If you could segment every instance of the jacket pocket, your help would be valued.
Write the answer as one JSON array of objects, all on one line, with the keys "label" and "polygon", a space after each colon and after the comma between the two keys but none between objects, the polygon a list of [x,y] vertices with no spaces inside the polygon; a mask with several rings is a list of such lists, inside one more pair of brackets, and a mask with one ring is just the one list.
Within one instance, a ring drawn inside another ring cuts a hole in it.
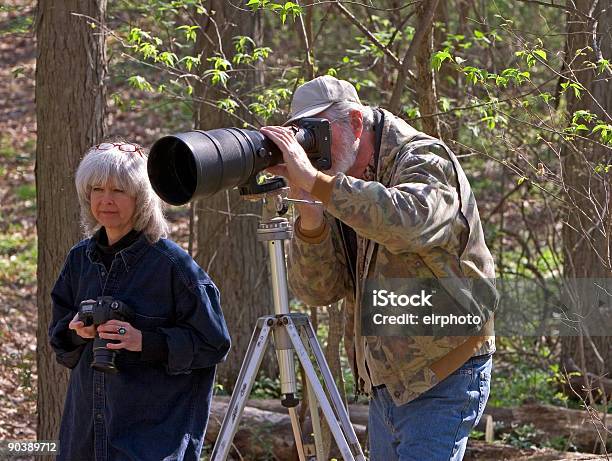
[{"label": "jacket pocket", "polygon": [[134,313],[131,318],[129,322],[132,326],[140,330],[147,331],[155,331],[159,327],[167,327],[170,323],[170,319],[166,317],[156,316],[150,316],[137,313]]}]

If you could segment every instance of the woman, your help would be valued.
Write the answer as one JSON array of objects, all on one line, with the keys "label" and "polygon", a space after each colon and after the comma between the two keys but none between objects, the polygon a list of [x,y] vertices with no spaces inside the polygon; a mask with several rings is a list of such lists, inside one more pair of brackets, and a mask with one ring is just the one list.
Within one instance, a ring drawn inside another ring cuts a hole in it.
[{"label": "woman", "polygon": [[[209,410],[216,364],[224,360],[230,345],[228,333],[219,303],[219,292],[206,273],[178,245],[164,238],[168,229],[159,200],[152,190],[147,178],[145,153],[140,146],[125,142],[98,144],[87,152],[76,173],[76,187],[81,209],[82,224],[88,237],[72,248],[52,292],[53,316],[49,331],[51,343],[59,363],[72,369],[60,431],[59,460],[198,460],[202,449]],[[93,326],[80,321],[78,312],[81,301],[99,311],[92,315]],[[111,301],[120,301],[121,310],[110,309]],[[106,302],[93,303],[103,297]],[[115,315],[119,310],[127,316]]]}]

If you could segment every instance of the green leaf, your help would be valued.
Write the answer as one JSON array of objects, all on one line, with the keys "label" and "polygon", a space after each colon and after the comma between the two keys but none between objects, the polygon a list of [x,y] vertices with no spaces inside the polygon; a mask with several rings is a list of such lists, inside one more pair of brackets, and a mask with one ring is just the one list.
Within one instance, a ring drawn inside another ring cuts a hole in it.
[{"label": "green leaf", "polygon": [[176,62],[178,61],[178,57],[175,53],[167,52],[168,51],[160,53],[155,60],[163,63],[167,66],[169,67],[173,67]]},{"label": "green leaf", "polygon": [[122,108],[124,104],[121,95],[118,93],[113,93],[111,96],[111,100],[113,101],[114,105],[120,108]]},{"label": "green leaf", "polygon": [[234,113],[236,108],[239,106],[237,102],[230,98],[226,98],[217,101],[217,107],[225,111],[230,113]]},{"label": "green leaf", "polygon": [[587,122],[590,122],[596,119],[596,115],[592,113],[588,110],[578,110],[573,113],[572,119],[572,123],[576,123],[580,120],[583,120]]},{"label": "green leaf", "polygon": [[530,53],[528,54],[526,54],[526,60],[528,67],[532,67],[535,66],[536,62],[536,60],[532,53],[531,55]]},{"label": "green leaf", "polygon": [[602,58],[600,58],[597,62],[598,75],[602,73],[607,70],[609,71],[611,70],[611,66],[609,60]]},{"label": "green leaf", "polygon": [[128,78],[128,83],[133,87],[140,90],[150,92],[154,92],[154,90],[152,86],[144,77],[137,75]]},{"label": "green leaf", "polygon": [[445,97],[441,97],[439,101],[440,105],[442,111],[446,112],[450,110],[451,104],[451,103],[450,99]]},{"label": "green leaf", "polygon": [[612,124],[606,124],[600,121],[592,130],[592,134],[599,132],[602,143],[612,145]]},{"label": "green leaf", "polygon": [[184,25],[182,26],[177,27],[177,30],[183,30],[185,34],[187,41],[191,41],[196,42],[197,35],[196,31],[201,27],[197,25],[194,26]]},{"label": "green leaf", "polygon": [[517,185],[519,185],[519,186],[523,184],[525,180],[529,179],[528,178],[523,176],[521,177],[517,180]]},{"label": "green leaf", "polygon": [[407,118],[410,119],[420,117],[420,112],[418,107],[414,107],[410,108],[405,108],[404,110],[404,114],[405,112]]},{"label": "green leaf", "polygon": [[138,50],[142,55],[144,59],[154,58],[154,61],[158,54],[158,50],[156,46],[151,43],[147,42],[144,42],[139,45]]},{"label": "green leaf", "polygon": [[247,64],[251,62],[252,58],[249,54],[241,53],[242,52],[238,52],[232,57],[232,62],[235,64],[247,63]]},{"label": "green leaf", "polygon": [[575,97],[578,99],[582,98],[581,97],[581,92],[586,89],[579,83],[575,82],[563,82],[562,84],[561,82],[562,92],[564,92],[569,88],[573,89]]},{"label": "green leaf", "polygon": [[554,99],[550,93],[548,92],[543,92],[538,95],[540,98],[544,100],[544,102],[548,104],[551,99]]},{"label": "green leaf", "polygon": [[502,76],[498,76],[495,78],[495,82],[496,86],[501,87],[507,87],[508,83],[508,78]]},{"label": "green leaf", "polygon": [[265,8],[269,2],[269,0],[249,0],[246,6],[250,8],[251,10],[255,11],[261,8]]},{"label": "green leaf", "polygon": [[24,74],[25,68],[22,66],[18,66],[12,69],[11,70],[12,74],[14,79],[18,79],[20,77],[24,76]]},{"label": "green leaf", "polygon": [[486,71],[482,69],[477,68],[473,66],[465,66],[462,70],[466,76],[467,81],[475,85],[476,83],[480,82],[484,82],[486,75],[488,75]]},{"label": "green leaf", "polygon": [[577,124],[575,128],[576,131],[589,131],[588,127],[584,124]]},{"label": "green leaf", "polygon": [[473,33],[476,39],[477,40],[483,42],[487,44],[491,44],[491,41],[486,36],[484,33],[476,29]]},{"label": "green leaf", "polygon": [[268,47],[258,47],[254,49],[253,54],[253,60],[262,60],[269,57],[270,53],[272,53],[272,49]]},{"label": "green leaf", "polygon": [[226,59],[220,56],[214,56],[216,57],[211,57],[207,58],[207,62],[212,62],[214,65],[214,69],[217,70],[224,70],[231,69],[232,67],[230,62]]},{"label": "green leaf", "polygon": [[[218,67],[214,69],[210,69],[204,72],[204,78],[211,78],[211,83],[214,85],[220,85],[225,87],[230,76],[224,70],[220,70]],[[209,58],[209,60],[211,59],[213,58]]]},{"label": "green leaf", "polygon": [[540,49],[537,49],[532,52],[535,54],[545,61],[547,60],[547,55],[545,51]]},{"label": "green leaf", "polygon": [[200,65],[201,61],[200,57],[189,56],[185,56],[181,61],[183,61],[186,69],[190,72],[192,71],[193,67],[196,67]]},{"label": "green leaf", "polygon": [[433,68],[437,71],[439,71],[443,62],[448,59],[448,60],[452,60],[452,56],[448,50],[449,49],[444,49],[446,50],[438,51],[432,55],[431,62]]},{"label": "green leaf", "polygon": [[235,48],[237,52],[244,53],[248,53],[248,48],[256,48],[256,43],[251,37],[247,36],[234,36],[233,39],[235,43]]}]

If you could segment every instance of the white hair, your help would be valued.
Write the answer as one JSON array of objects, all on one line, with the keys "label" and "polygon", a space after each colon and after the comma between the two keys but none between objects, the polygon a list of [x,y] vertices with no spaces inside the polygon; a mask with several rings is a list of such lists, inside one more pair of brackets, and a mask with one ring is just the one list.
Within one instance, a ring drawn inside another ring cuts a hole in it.
[{"label": "white hair", "polygon": [[374,130],[374,115],[371,107],[352,102],[343,101],[334,104],[318,115],[324,117],[331,121],[337,121],[341,128],[338,134],[344,150],[333,155],[332,168],[326,171],[329,174],[335,174],[339,172],[346,173],[353,165],[356,161],[360,140],[354,136],[350,123],[350,113],[355,110],[360,112],[362,116],[363,131]]},{"label": "white hair", "polygon": [[374,116],[372,108],[355,102],[342,101],[334,104],[319,115],[325,115],[330,120],[342,120],[344,124],[348,123],[348,119],[351,111],[356,110],[362,114],[362,119],[364,130],[374,129]]},{"label": "white hair", "polygon": [[81,222],[86,237],[93,235],[101,226],[92,213],[90,198],[92,187],[96,185],[105,185],[110,181],[136,199],[134,218],[134,229],[143,232],[148,240],[153,243],[168,235],[169,227],[163,213],[162,202],[154,192],[148,180],[146,162],[147,154],[144,149],[134,143],[124,143],[131,144],[138,148],[138,152],[127,152],[119,149],[118,145],[106,150],[100,150],[95,146],[89,149],[80,163],[76,173],[75,182],[80,206]]}]

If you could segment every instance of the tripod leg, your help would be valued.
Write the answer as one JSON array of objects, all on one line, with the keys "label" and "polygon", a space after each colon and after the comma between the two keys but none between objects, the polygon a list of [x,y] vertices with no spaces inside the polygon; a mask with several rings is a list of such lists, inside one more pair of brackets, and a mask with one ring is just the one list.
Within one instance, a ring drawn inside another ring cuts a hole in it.
[{"label": "tripod leg", "polygon": [[[323,388],[320,383],[314,367],[293,321],[290,317],[286,316],[286,325],[287,331],[300,361],[308,378],[308,380],[316,396],[323,413],[328,423],[331,432],[345,461],[352,461],[356,459],[362,461],[366,461],[358,442],[356,446],[353,444],[349,445],[341,428],[338,424],[336,417]],[[346,412],[343,407],[342,411]]]},{"label": "tripod leg", "polygon": [[309,380],[306,378],[305,386],[307,390],[309,409],[310,410],[312,426],[314,435],[315,445],[317,460],[323,460],[324,450],[322,435],[322,431],[320,418],[318,410],[318,406],[315,394]]},{"label": "tripod leg", "polygon": [[[321,419],[319,412],[319,407],[311,385],[308,379],[306,378],[304,385],[307,391],[309,408],[314,437],[317,460],[321,460],[324,459],[324,447],[322,435]],[[301,329],[300,336],[302,343],[306,346],[310,345],[309,344],[308,338],[303,328]]]},{"label": "tripod leg", "polygon": [[267,346],[271,331],[271,327],[274,323],[275,319],[271,316],[259,318],[251,339],[232,394],[226,415],[223,420],[211,457],[211,461],[225,461],[229,453],[232,441],[234,437],[245,406],[253,385]]},{"label": "tripod leg", "polygon": [[306,461],[304,448],[300,426],[299,420],[299,416],[297,413],[297,407],[288,408],[289,415],[291,420],[291,424],[295,442],[296,442],[296,448],[298,455],[300,461]]},{"label": "tripod leg", "polygon": [[311,349],[321,372],[322,377],[330,396],[330,399],[338,416],[340,424],[354,453],[356,453],[356,459],[365,460],[365,457],[363,453],[356,434],[350,420],[348,413],[337,388],[331,372],[323,354],[312,325],[309,319],[306,324],[302,325],[306,332]]}]

